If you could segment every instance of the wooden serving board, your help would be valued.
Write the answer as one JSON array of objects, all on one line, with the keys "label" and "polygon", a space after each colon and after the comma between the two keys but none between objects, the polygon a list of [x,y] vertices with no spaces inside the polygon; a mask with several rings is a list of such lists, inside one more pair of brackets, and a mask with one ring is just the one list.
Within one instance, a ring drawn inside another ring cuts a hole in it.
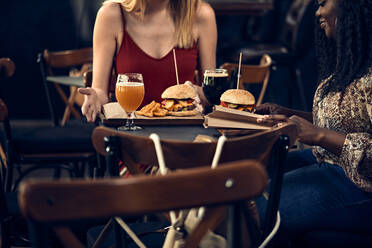
[{"label": "wooden serving board", "polygon": [[[149,117],[137,115],[137,116],[134,120],[136,125],[141,126],[150,126],[173,125],[202,125],[204,121],[204,117],[200,114],[193,116],[178,117],[176,116],[154,117]],[[111,118],[107,119],[103,117],[104,118],[101,118],[103,124],[107,126],[118,126],[125,125],[127,118]]]},{"label": "wooden serving board", "polygon": [[[154,117],[149,117],[143,116],[136,114],[135,124],[141,126],[178,125],[202,125],[204,121],[204,117],[199,113],[194,116],[188,116],[180,117],[176,116]],[[100,115],[100,118],[103,124],[107,126],[120,126],[125,125],[126,121],[128,117],[127,113],[123,110],[117,102],[113,102],[103,105],[103,114]]]}]

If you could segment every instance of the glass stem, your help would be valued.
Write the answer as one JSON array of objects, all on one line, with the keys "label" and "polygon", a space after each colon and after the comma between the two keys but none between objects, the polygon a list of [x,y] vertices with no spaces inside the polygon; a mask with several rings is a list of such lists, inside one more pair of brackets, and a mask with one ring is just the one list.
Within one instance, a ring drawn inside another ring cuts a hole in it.
[{"label": "glass stem", "polygon": [[125,126],[128,130],[131,126],[132,120],[132,113],[130,113],[129,118],[127,118]]},{"label": "glass stem", "polygon": [[130,122],[129,126],[132,130],[134,127],[134,112],[131,112],[130,117]]}]

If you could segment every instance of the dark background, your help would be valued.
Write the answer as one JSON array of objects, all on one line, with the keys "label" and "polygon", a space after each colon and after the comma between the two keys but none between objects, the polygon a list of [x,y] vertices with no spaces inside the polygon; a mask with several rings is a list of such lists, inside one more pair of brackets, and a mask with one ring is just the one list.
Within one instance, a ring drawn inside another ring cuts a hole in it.
[{"label": "dark background", "polygon": [[[16,119],[49,118],[48,107],[36,55],[46,49],[55,51],[92,46],[92,35],[96,14],[103,0],[35,0],[31,1],[21,0],[3,0],[0,10],[0,57],[9,57],[16,63],[16,70],[15,75],[0,85],[0,95],[8,105],[10,118]],[[275,42],[286,8],[283,4],[292,0],[278,0],[281,4],[276,6],[274,10],[267,13],[262,17],[234,16],[217,16],[218,31],[219,41],[218,39],[217,62],[218,66],[224,62],[224,51],[226,47],[238,46],[243,42],[260,39],[267,42]],[[301,109],[298,98],[291,82],[287,68],[277,68],[273,71],[267,94],[264,101],[274,101],[286,106]],[[305,81],[307,102],[310,106],[315,86],[315,60],[313,51],[309,51],[306,57],[298,64],[302,68]],[[58,108],[58,116],[62,116],[64,107],[61,99],[56,94],[56,100]]]}]

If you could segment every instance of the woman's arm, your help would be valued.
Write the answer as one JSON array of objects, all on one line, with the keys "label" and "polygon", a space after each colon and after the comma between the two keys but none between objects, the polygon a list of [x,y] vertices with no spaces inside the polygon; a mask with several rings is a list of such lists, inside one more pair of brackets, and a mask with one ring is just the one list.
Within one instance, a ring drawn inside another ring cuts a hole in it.
[{"label": "woman's arm", "polygon": [[101,110],[102,105],[108,102],[108,90],[113,63],[113,58],[116,51],[116,47],[118,31],[121,27],[120,9],[117,4],[109,4],[102,7],[98,12],[95,24],[93,36],[93,77],[92,88],[80,89],[78,91],[86,96],[82,107],[82,113],[86,116],[88,121],[93,122],[95,121],[97,115]]},{"label": "woman's arm", "polygon": [[305,119],[298,116],[292,116],[288,119],[295,123],[298,129],[298,137],[299,141],[305,144],[319,146],[338,156],[342,153],[343,146],[345,142],[346,134],[328,129],[318,127],[314,125]]},{"label": "woman's arm", "polygon": [[217,35],[217,29],[214,11],[210,5],[204,2],[200,2],[200,6],[197,11],[196,19],[195,23],[196,27],[199,57],[199,74],[200,82],[202,82],[203,78],[204,71],[208,69],[216,69],[216,57]]}]

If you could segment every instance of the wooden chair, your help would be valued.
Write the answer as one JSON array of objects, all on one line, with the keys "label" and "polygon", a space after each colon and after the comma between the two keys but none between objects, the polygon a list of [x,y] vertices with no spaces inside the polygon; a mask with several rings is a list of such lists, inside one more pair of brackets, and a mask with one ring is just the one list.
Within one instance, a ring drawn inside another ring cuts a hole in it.
[{"label": "wooden chair", "polygon": [[[259,65],[247,65],[245,64],[241,65],[241,73],[239,81],[239,89],[246,89],[246,84],[262,84],[262,86],[258,99],[256,102],[257,106],[261,104],[263,100],[267,87],[270,75],[272,61],[270,55],[264,54],[261,59]],[[236,79],[232,77],[233,73],[238,69],[239,64],[233,63],[224,63],[219,67],[228,71],[230,79]]]},{"label": "wooden chair", "polygon": [[[59,119],[56,115],[55,99],[53,98],[50,87],[50,83],[52,83],[66,106],[63,117],[60,124],[65,125],[72,113],[76,119],[81,119],[80,111],[75,108],[74,105],[78,96],[78,92],[77,89],[84,86],[82,75],[77,75],[80,77],[69,77],[69,73],[71,70],[84,65],[91,64],[93,60],[93,51],[91,47],[87,48],[84,48],[72,50],[53,52],[46,50],[38,55],[38,60],[46,92],[51,117],[55,125],[59,125]],[[70,95],[67,97],[61,85],[67,85],[70,89]],[[64,78],[57,78],[56,75],[61,75],[60,70],[64,70]],[[82,70],[88,70],[90,66],[84,66]]]},{"label": "wooden chair", "polygon": [[[90,124],[88,125],[67,125],[63,127],[38,124],[38,123],[22,126],[11,125],[8,115],[8,109],[6,104],[0,98],[0,123],[2,126],[2,136],[0,152],[4,166],[4,183],[6,192],[14,191],[21,180],[34,170],[50,168],[55,169],[55,177],[59,177],[60,169],[67,169],[71,176],[83,176],[85,166],[89,161],[90,166],[94,166],[96,153],[91,143],[91,134],[95,126]],[[15,68],[14,63],[7,59],[0,60],[0,71],[7,71],[6,75],[11,75]],[[18,177],[15,179],[13,175],[15,169],[18,169]],[[23,165],[29,165],[26,169]],[[3,62],[7,63],[3,67]]]},{"label": "wooden chair", "polygon": [[[285,157],[289,148],[294,142],[296,138],[296,128],[292,125],[286,125],[279,128],[275,128],[248,136],[239,137],[228,139],[224,144],[219,162],[222,163],[246,159],[252,159],[260,163],[265,166],[274,166],[274,176],[272,180],[268,207],[262,229],[266,237],[274,225],[279,202]],[[138,164],[153,165],[158,165],[158,161],[153,142],[150,138],[131,134],[104,127],[97,127],[94,131],[92,137],[94,146],[98,153],[107,157],[108,170],[111,176],[119,176],[119,170],[117,158],[124,162],[131,174],[136,175],[144,173],[139,169]],[[164,154],[165,163],[170,170],[193,168],[203,166],[210,166],[216,149],[217,141],[209,142],[194,142],[178,141],[162,139],[161,144]],[[220,223],[216,221],[205,225],[212,230]],[[216,217],[222,213],[213,210]],[[202,233],[206,230],[198,230]],[[255,216],[257,221],[259,216]],[[254,243],[259,243],[258,239]]]},{"label": "wooden chair", "polygon": [[[262,193],[267,183],[266,173],[260,163],[253,161],[239,161],[223,165],[213,170],[209,168],[196,168],[179,171],[168,175],[156,177],[137,176],[125,180],[121,179],[101,179],[93,181],[79,180],[75,181],[43,182],[30,181],[22,184],[20,188],[19,197],[20,206],[23,214],[29,220],[33,235],[33,247],[48,247],[45,234],[48,229],[53,229],[65,247],[84,247],[68,227],[68,225],[90,219],[99,219],[116,216],[135,216],[172,210],[178,210],[201,206],[212,207],[230,205],[235,205],[255,197]],[[189,234],[184,247],[197,247],[198,243],[191,239],[193,236]],[[227,237],[232,241],[234,237]]]}]

